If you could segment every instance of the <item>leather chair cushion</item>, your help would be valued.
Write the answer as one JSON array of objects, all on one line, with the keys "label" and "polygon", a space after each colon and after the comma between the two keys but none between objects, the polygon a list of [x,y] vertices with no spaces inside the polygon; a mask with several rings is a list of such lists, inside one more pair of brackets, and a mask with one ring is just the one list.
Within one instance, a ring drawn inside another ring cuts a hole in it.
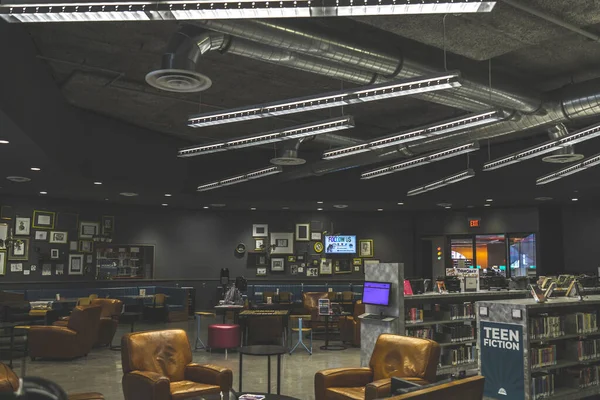
[{"label": "leather chair cushion", "polygon": [[357,400],[365,400],[365,386],[362,387],[336,387],[328,388],[326,391],[327,400],[350,400],[348,399]]},{"label": "leather chair cushion", "polygon": [[171,395],[173,400],[177,400],[193,398],[203,394],[220,393],[220,388],[219,386],[200,383],[192,382],[194,381],[182,380],[184,381],[172,382],[170,383],[170,387]]}]

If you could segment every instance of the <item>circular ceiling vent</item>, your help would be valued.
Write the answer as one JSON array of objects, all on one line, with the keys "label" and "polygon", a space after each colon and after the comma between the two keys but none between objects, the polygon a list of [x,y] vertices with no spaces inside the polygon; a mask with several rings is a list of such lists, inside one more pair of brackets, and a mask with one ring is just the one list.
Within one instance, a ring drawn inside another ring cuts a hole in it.
[{"label": "circular ceiling vent", "polygon": [[584,155],[580,154],[552,154],[548,156],[547,156],[542,159],[543,162],[552,163],[556,163],[561,164],[566,163],[570,163],[578,161],[584,158]]},{"label": "circular ceiling vent", "polygon": [[139,195],[137,193],[129,192],[121,192],[120,195],[126,197],[134,197]]},{"label": "circular ceiling vent", "polygon": [[306,163],[306,160],[301,158],[295,157],[291,157],[282,156],[282,157],[271,158],[270,162],[275,165],[286,166],[291,166],[302,165]]},{"label": "circular ceiling vent", "polygon": [[9,176],[5,178],[8,179],[10,181],[17,183],[23,183],[31,181],[31,179],[26,177],[18,176]]},{"label": "circular ceiling vent", "polygon": [[201,73],[193,71],[178,69],[162,69],[148,73],[145,79],[148,84],[160,90],[182,93],[199,92],[206,90],[211,87],[212,83],[211,79]]}]

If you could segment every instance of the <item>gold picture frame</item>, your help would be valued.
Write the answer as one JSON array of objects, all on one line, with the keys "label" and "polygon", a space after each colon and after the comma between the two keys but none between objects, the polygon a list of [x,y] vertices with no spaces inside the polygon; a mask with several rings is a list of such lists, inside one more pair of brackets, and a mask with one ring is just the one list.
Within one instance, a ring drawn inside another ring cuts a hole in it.
[{"label": "gold picture frame", "polygon": [[363,239],[359,240],[359,257],[364,258],[370,258],[374,257],[374,241],[371,239]]},{"label": "gold picture frame", "polygon": [[[9,249],[8,254],[8,259],[12,261],[15,260],[21,260],[25,261],[28,260],[29,256],[30,243],[29,239],[24,238],[18,239],[12,242]],[[14,249],[17,248],[17,250]]]},{"label": "gold picture frame", "polygon": [[79,247],[78,251],[81,253],[93,253],[94,243],[92,240],[80,240],[79,243]]},{"label": "gold picture frame", "polygon": [[54,212],[39,210],[34,210],[33,215],[32,228],[37,229],[47,229],[51,230],[54,229],[56,218],[56,213]]}]

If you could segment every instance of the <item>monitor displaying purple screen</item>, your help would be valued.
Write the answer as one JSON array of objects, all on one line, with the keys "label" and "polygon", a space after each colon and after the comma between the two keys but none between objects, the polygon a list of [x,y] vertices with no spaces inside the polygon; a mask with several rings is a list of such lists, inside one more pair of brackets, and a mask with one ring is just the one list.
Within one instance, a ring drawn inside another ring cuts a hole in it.
[{"label": "monitor displaying purple screen", "polygon": [[391,283],[383,282],[373,282],[365,281],[363,288],[363,303],[365,304],[383,306],[388,306],[390,299]]}]

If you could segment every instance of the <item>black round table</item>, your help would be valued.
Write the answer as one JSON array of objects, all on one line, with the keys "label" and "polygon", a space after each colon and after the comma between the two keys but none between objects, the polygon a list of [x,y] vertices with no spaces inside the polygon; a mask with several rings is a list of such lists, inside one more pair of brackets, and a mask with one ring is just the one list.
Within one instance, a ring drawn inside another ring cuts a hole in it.
[{"label": "black round table", "polygon": [[[300,399],[288,396],[276,394],[253,392],[249,393],[249,394],[265,396],[265,400],[300,400]],[[220,394],[212,394],[210,395],[204,395],[198,398],[198,400],[202,399],[203,400],[221,400]],[[245,393],[238,393],[237,396],[231,396],[228,394],[224,393],[223,400],[236,400],[240,396]]]},{"label": "black round table", "polygon": [[[281,355],[287,352],[286,348],[282,346],[272,345],[254,345],[250,346],[244,346],[239,349],[239,392],[242,393],[242,375],[243,355],[262,356],[266,356],[268,360],[268,393],[271,394],[271,356],[277,355],[277,395],[280,395],[281,371]],[[277,399],[279,397],[273,397],[273,399]],[[285,400],[285,396],[281,399]]]},{"label": "black round table", "polygon": [[350,313],[346,312],[341,312],[343,313],[329,314],[323,315],[325,319],[325,345],[319,347],[322,350],[326,350],[335,351],[344,350],[348,347],[342,344],[336,345],[329,344],[329,323],[331,317],[345,317],[351,315]]},{"label": "black round table", "polygon": [[[142,312],[124,312],[120,314],[119,314],[118,318],[120,319],[122,318],[130,321],[130,332],[134,332],[134,325],[136,320],[141,319],[141,318],[143,314]],[[112,341],[110,347],[111,350],[120,351],[122,346],[118,345],[112,345]]]}]

